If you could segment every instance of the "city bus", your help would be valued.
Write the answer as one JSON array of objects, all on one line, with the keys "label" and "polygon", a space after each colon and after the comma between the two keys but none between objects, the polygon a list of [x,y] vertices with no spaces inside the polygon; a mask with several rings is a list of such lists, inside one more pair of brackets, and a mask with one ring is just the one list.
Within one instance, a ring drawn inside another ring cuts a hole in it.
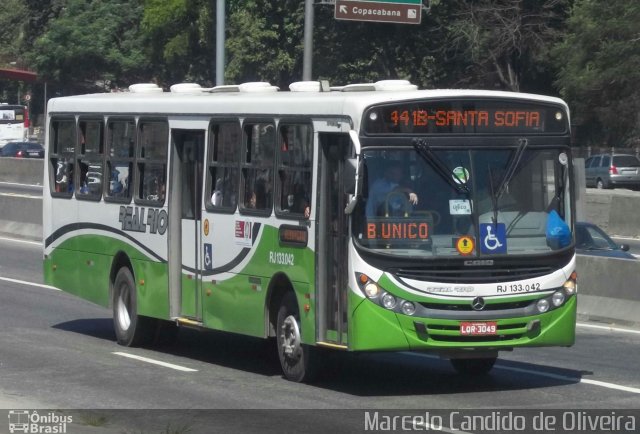
[{"label": "city bus", "polygon": [[521,347],[572,346],[575,336],[577,282],[573,231],[575,216],[568,106],[560,99],[530,94],[472,90],[423,90],[403,79],[332,87],[326,82],[293,82],[287,92],[262,81],[206,88],[183,82],[166,91],[154,84],[135,84],[126,92],[53,98],[48,104],[44,207],[44,272],[46,283],[112,310],[117,342],[125,346],[146,345],[183,327],[217,330],[273,340],[286,379],[309,382],[322,366],[327,352],[398,351],[430,352],[450,360],[454,369],[468,376],[490,372],[499,353]]},{"label": "city bus", "polygon": [[7,143],[16,141],[19,142],[26,141],[28,136],[29,124],[29,119],[27,107],[20,105],[10,105],[6,103],[0,103],[0,149]]}]

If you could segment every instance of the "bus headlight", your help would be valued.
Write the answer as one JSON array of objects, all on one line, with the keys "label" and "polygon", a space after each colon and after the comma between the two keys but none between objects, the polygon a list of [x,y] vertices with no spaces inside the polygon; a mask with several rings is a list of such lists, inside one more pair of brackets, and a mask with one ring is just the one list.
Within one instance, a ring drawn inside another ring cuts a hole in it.
[{"label": "bus headlight", "polygon": [[570,276],[570,277],[563,285],[563,287],[567,295],[572,295],[577,292],[577,273],[574,271]]},{"label": "bus headlight", "polygon": [[364,291],[367,297],[371,298],[375,298],[379,295],[381,291],[380,287],[376,284],[372,282],[370,282],[364,286]]},{"label": "bus headlight", "polygon": [[548,311],[550,307],[549,301],[546,299],[540,299],[537,303],[536,305],[538,310],[540,313],[544,313]]},{"label": "bus headlight", "polygon": [[385,293],[382,297],[382,305],[387,309],[393,309],[396,305],[397,301],[395,297],[389,293]]},{"label": "bus headlight", "polygon": [[564,292],[562,291],[557,291],[553,294],[552,299],[552,304],[556,307],[557,307],[561,306],[564,302],[566,298]]},{"label": "bus headlight", "polygon": [[414,314],[416,310],[415,306],[412,302],[408,301],[403,301],[401,305],[401,309],[403,314],[408,315],[412,315]]}]

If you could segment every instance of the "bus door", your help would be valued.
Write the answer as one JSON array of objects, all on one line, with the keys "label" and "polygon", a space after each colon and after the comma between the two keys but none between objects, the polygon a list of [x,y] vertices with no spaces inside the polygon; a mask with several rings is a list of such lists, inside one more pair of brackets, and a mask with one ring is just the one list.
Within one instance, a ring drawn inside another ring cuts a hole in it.
[{"label": "bus door", "polygon": [[349,155],[350,143],[348,134],[329,134],[319,133],[320,149],[318,212],[317,240],[319,245],[316,252],[317,270],[317,294],[319,329],[319,341],[342,346],[347,346],[347,280],[348,265],[347,261],[348,231],[347,217],[344,212],[347,201],[345,190],[345,161]]},{"label": "bus door", "polygon": [[172,129],[171,176],[169,202],[169,266],[170,306],[171,316],[201,321],[202,316],[201,301],[202,276],[201,235],[202,191],[205,130],[182,130]]}]

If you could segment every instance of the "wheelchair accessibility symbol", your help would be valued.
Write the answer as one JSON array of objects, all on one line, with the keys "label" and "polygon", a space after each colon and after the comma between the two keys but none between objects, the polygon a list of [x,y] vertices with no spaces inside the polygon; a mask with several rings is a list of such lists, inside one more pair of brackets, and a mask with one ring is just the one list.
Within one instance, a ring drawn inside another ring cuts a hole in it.
[{"label": "wheelchair accessibility symbol", "polygon": [[489,224],[480,224],[480,249],[482,253],[489,254],[499,254],[507,252],[506,227],[504,223],[495,224],[491,223]]},{"label": "wheelchair accessibility symbol", "polygon": [[213,268],[212,255],[212,244],[206,243],[204,245],[204,266],[206,270],[212,270]]}]

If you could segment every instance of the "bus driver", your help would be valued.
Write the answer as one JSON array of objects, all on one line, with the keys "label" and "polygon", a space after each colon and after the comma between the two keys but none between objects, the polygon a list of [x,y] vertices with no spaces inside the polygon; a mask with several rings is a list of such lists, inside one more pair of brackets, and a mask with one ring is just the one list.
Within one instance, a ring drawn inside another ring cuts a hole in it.
[{"label": "bus driver", "polygon": [[408,195],[409,204],[418,205],[418,195],[410,189],[402,186],[401,183],[403,175],[401,162],[391,160],[387,165],[384,172],[384,176],[375,180],[371,186],[366,207],[366,213],[367,217],[374,217],[378,215],[384,215],[384,210],[381,209],[385,204],[388,194],[392,192],[402,192]]}]

